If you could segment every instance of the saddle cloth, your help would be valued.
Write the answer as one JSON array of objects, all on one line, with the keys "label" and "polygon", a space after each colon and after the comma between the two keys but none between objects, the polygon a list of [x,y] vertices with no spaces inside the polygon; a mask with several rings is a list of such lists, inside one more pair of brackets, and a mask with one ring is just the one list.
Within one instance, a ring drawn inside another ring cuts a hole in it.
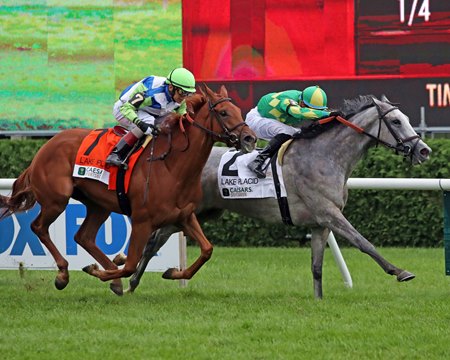
[{"label": "saddle cloth", "polygon": [[[75,164],[73,172],[73,177],[86,178],[100,181],[108,185],[108,190],[116,190],[118,167],[108,165],[104,162],[121,137],[114,132],[114,129],[97,129],[88,134],[83,141],[80,146],[77,153]],[[128,169],[125,174],[125,190],[127,193],[133,168],[143,149],[141,146],[139,149],[130,156],[128,163]]]},{"label": "saddle cloth", "polygon": [[[257,150],[249,154],[245,154],[232,148],[224,154],[221,159],[218,170],[218,184],[221,195],[223,199],[248,198],[277,198],[274,180],[274,176],[272,166],[268,167],[265,179],[258,179],[256,176],[247,166],[258,154]],[[276,170],[280,184],[281,194],[282,197],[287,197],[280,161],[276,161]]]}]

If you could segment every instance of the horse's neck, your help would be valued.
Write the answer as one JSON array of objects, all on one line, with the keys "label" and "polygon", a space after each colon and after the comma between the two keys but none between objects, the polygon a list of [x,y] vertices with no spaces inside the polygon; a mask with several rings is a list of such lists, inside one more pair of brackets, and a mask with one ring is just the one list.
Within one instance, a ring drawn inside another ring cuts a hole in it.
[{"label": "horse's neck", "polygon": [[[347,177],[349,176],[361,158],[366,154],[368,150],[374,143],[373,139],[360,133],[349,127],[342,125],[336,125],[335,127],[318,138],[320,151],[331,161],[335,162],[339,167],[343,168]],[[372,112],[377,112],[373,107],[357,115],[351,120],[356,125],[361,127],[366,131],[372,134],[376,134],[376,127],[378,123],[375,116]],[[366,119],[374,119],[369,121]]]},{"label": "horse's neck", "polygon": [[189,125],[186,125],[186,133],[184,134],[178,129],[173,133],[171,156],[167,158],[166,165],[169,170],[176,172],[177,179],[185,179],[185,182],[196,181],[200,178],[202,170],[205,165],[209,155],[212,149],[213,143],[211,136],[207,134],[204,130],[200,129],[190,123]]}]

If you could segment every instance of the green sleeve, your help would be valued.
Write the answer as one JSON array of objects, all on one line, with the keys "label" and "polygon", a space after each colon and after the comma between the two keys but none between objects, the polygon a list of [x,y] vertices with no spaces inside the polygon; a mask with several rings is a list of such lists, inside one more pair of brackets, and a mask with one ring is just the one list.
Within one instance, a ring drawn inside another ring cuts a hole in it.
[{"label": "green sleeve", "polygon": [[300,120],[314,120],[329,116],[330,112],[329,111],[313,109],[305,107],[300,107],[299,105],[297,106],[290,106],[288,110],[288,114],[293,117]]},{"label": "green sleeve", "polygon": [[144,106],[151,106],[152,102],[150,97],[146,98],[142,95],[143,101],[137,102],[136,103],[137,106],[133,105],[136,96],[140,93],[144,93],[146,89],[144,85],[141,82],[134,90],[130,95],[128,100],[120,107],[120,111],[124,117],[131,121],[135,124],[138,119],[137,111],[139,107]]},{"label": "green sleeve", "polygon": [[131,122],[135,123],[138,118],[137,113],[136,114],[137,109],[131,104],[127,101],[120,107],[120,111],[124,117],[131,121]]},{"label": "green sleeve", "polygon": [[182,115],[186,114],[187,110],[186,102],[187,101],[183,100],[179,107],[175,110],[175,112]]}]

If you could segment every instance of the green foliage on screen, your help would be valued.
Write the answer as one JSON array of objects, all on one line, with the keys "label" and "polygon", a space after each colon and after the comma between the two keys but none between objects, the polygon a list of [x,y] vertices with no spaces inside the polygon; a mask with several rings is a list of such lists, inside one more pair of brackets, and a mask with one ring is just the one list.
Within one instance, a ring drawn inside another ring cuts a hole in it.
[{"label": "green foliage on screen", "polygon": [[30,1],[3,1],[0,10],[2,29],[0,33],[0,56],[2,63],[0,70],[0,130],[63,129],[73,127],[97,128],[114,125],[116,121],[112,115],[112,107],[119,93],[131,83],[150,75],[166,75],[173,67],[182,66],[181,11],[181,0],[164,2],[120,1]]}]

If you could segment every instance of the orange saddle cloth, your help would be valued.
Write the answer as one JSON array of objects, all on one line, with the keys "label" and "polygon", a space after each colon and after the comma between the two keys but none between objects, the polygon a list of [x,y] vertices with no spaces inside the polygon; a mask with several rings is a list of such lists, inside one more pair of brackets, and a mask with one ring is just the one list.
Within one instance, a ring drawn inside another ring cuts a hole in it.
[{"label": "orange saddle cloth", "polygon": [[[120,136],[114,133],[114,129],[100,129],[94,130],[85,137],[78,150],[75,162],[73,173],[74,177],[91,179],[100,181],[108,185],[108,190],[116,190],[118,167],[107,165],[105,162],[107,157],[121,138]],[[129,157],[128,168],[125,174],[125,190],[127,193],[133,168],[144,148],[141,147]]]}]

